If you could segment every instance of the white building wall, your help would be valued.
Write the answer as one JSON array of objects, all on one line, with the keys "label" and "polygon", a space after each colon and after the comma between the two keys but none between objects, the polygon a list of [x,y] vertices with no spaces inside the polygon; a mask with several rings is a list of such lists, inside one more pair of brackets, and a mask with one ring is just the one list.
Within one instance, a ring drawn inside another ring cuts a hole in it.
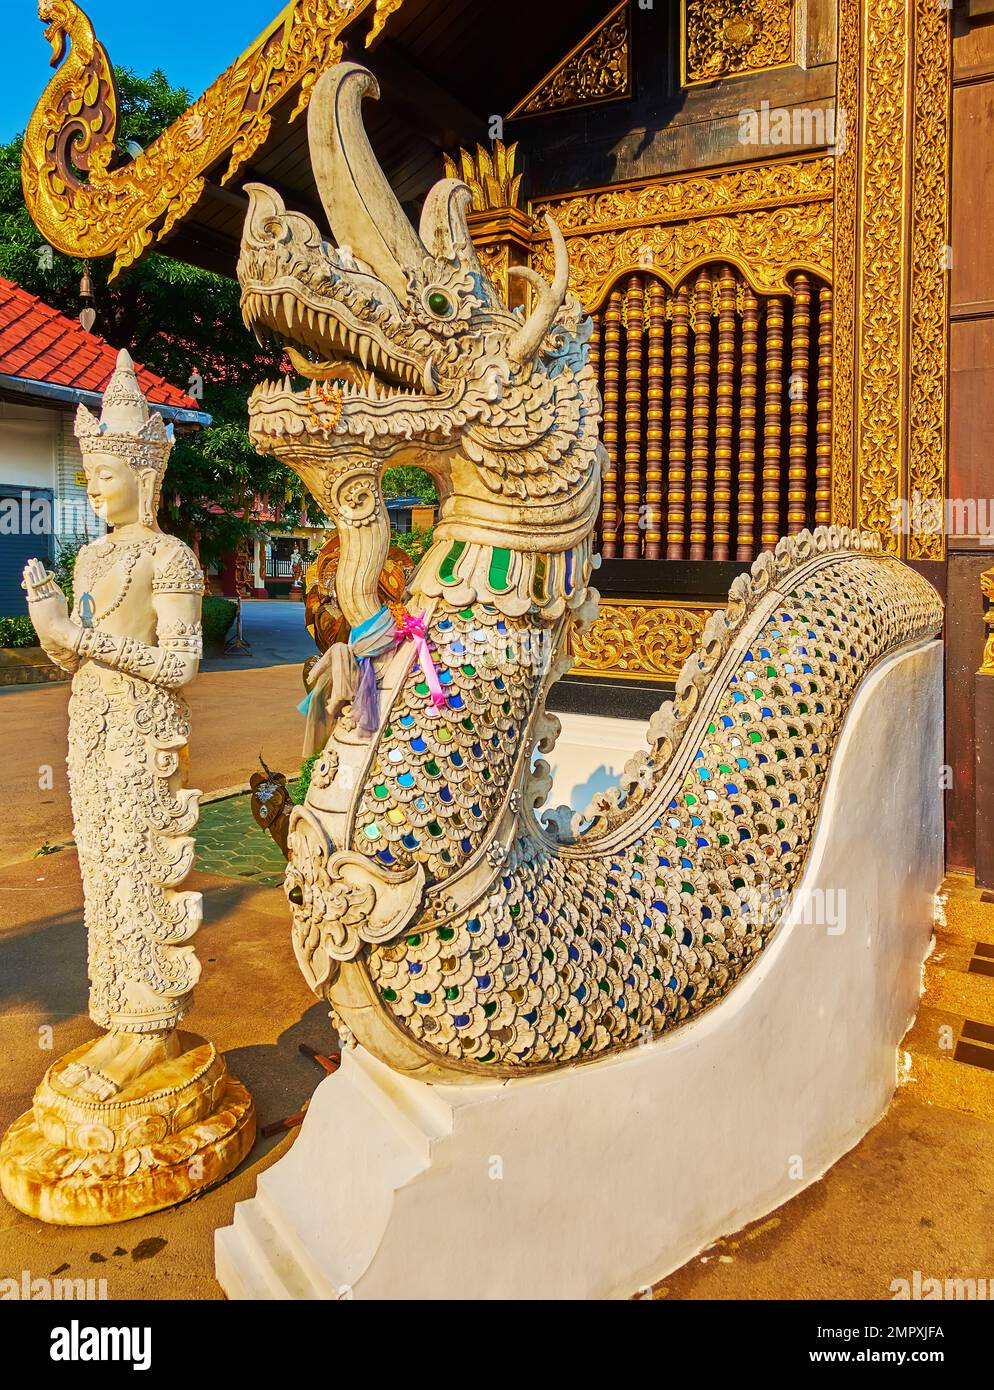
[{"label": "white building wall", "polygon": [[59,411],[3,404],[0,408],[0,484],[29,488],[55,489],[55,448],[59,422]]},{"label": "white building wall", "polygon": [[56,509],[56,535],[63,539],[89,540],[103,534],[106,529],[104,522],[96,515],[88,501],[81,453],[73,431],[74,412],[59,412],[59,427],[55,443],[56,498],[59,504]]},{"label": "white building wall", "polygon": [[87,499],[82,457],[73,432],[74,412],[70,410],[5,403],[0,406],[0,485],[29,489],[50,489],[54,496],[53,513],[45,531],[51,530],[57,540],[86,540],[104,534],[106,527],[93,511]]}]

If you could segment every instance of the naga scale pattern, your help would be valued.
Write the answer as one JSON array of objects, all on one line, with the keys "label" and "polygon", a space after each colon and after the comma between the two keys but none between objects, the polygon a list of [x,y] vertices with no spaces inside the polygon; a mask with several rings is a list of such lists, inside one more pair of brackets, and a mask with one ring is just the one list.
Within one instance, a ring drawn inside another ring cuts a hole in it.
[{"label": "naga scale pattern", "polygon": [[605,842],[591,856],[581,844],[557,847],[535,833],[522,834],[490,892],[443,926],[420,923],[396,943],[370,948],[365,965],[384,1005],[412,1038],[458,1063],[479,1063],[501,1073],[585,1059],[651,1037],[692,1017],[722,998],[768,943],[802,874],[831,757],[854,693],[876,661],[934,630],[941,616],[938,601],[929,585],[880,555],[843,553],[829,565],[768,601],[769,614],[744,644],[732,675],[716,685],[713,712],[694,746],[681,746],[678,758],[656,767],[651,756],[642,763],[641,807],[626,806],[632,831],[615,848]]}]

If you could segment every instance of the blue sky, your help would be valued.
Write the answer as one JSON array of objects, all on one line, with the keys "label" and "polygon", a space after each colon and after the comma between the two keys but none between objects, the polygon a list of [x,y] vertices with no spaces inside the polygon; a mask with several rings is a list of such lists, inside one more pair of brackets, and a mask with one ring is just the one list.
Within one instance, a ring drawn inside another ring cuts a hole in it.
[{"label": "blue sky", "polygon": [[[82,4],[114,65],[130,67],[142,76],[159,66],[174,85],[188,87],[192,98],[198,96],[280,12],[287,0],[136,0],[82,0]],[[37,14],[36,0],[4,0],[4,71],[0,115],[0,142],[6,142],[22,131],[53,71],[49,66],[50,50]]]}]

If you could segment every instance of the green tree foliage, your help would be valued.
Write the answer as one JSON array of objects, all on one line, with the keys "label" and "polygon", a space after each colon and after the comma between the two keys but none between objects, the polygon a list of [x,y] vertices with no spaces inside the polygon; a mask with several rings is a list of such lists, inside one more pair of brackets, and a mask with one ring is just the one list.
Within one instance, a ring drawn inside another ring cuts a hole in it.
[{"label": "green tree foliage", "polygon": [[409,465],[402,465],[385,470],[383,477],[383,492],[386,497],[399,497],[416,496],[425,504],[437,503],[438,495],[436,486],[432,478],[421,468]]},{"label": "green tree foliage", "polygon": [[394,530],[392,534],[391,543],[405,552],[417,565],[431,547],[434,537],[434,528],[416,528],[409,532],[401,532]]},{"label": "green tree foliage", "polygon": [[[110,258],[91,264],[97,318],[93,329],[115,346],[126,346],[135,360],[186,391],[194,369],[204,381],[200,408],[212,416],[212,425],[177,438],[163,486],[164,525],[189,541],[198,533],[202,559],[216,560],[258,530],[242,513],[257,493],[281,509],[281,525],[287,530],[299,522],[303,488],[294,474],[254,450],[247,432],[247,396],[256,382],[281,373],[279,349],[262,349],[242,323],[237,282],[150,251],[109,285]],[[79,286],[84,263],[56,252],[48,269],[38,254],[44,243],[24,204],[20,172],[22,139],[0,147],[0,274],[73,318],[81,309]],[[145,148],[188,107],[189,92],[172,87],[159,69],[145,78],[118,67],[119,119],[117,138],[122,153],[130,140]],[[308,518],[320,525],[324,520],[312,500],[308,502]]]}]

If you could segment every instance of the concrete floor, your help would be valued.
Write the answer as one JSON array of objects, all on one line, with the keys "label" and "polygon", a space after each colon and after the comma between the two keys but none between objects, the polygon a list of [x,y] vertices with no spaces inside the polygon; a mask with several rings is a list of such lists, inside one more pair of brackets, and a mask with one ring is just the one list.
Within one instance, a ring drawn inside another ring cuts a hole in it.
[{"label": "concrete floor", "polygon": [[202,661],[202,671],[241,670],[292,663],[300,665],[317,651],[305,624],[304,602],[291,600],[244,600],[242,604],[242,636],[252,650],[239,655],[209,656]]},{"label": "concrete floor", "polygon": [[[256,1102],[260,1127],[298,1111],[325,1073],[297,1051],[301,1041],[323,1051],[336,1044],[325,1011],[305,986],[291,949],[285,899],[281,891],[194,873],[188,885],[205,893],[204,925],[196,940],[203,971],[193,1010],[183,1026],[209,1037],[226,1053],[231,1072],[248,1086]],[[86,1016],[85,939],[81,924],[81,897],[75,851],[69,850],[0,870],[0,1053],[6,1061],[0,1073],[0,1131],[30,1106],[33,1092],[47,1064],[98,1032]],[[106,1279],[108,1298],[215,1299],[223,1296],[213,1276],[213,1231],[230,1222],[235,1201],[254,1195],[256,1175],[292,1143],[292,1134],[258,1140],[249,1158],[224,1184],[179,1207],[120,1225],[97,1228],[58,1228],[26,1218],[0,1199],[0,1278],[50,1277]]]},{"label": "concrete floor", "polygon": [[[294,775],[300,766],[304,721],[296,708],[304,694],[299,663],[248,670],[220,670],[201,673],[186,691],[192,717],[191,761],[188,784],[207,793],[246,784],[252,772],[259,770],[259,754],[272,767]],[[31,856],[45,843],[55,844],[71,839],[72,827],[65,762],[69,683],[51,685],[18,687],[0,691],[0,734],[2,738],[5,808],[0,814],[0,866]]]},{"label": "concrete floor", "polygon": [[[915,1100],[913,1086],[901,1091],[883,1120],[819,1182],[766,1218],[719,1242],[641,1296],[670,1299],[890,1299],[896,1278],[994,1278],[994,1123]],[[205,893],[205,925],[196,942],[204,970],[188,1026],[209,1036],[227,1053],[232,1072],[250,1086],[262,1126],[297,1111],[323,1076],[296,1048],[301,1040],[323,1051],[334,1044],[326,1013],[303,985],[290,945],[285,899],[279,890],[197,873],[190,883]],[[0,1075],[0,1129],[27,1108],[45,1065],[95,1032],[85,1015],[85,947],[75,852],[67,850],[0,870],[0,1050],[7,1063]],[[109,1298],[145,1297],[214,1299],[223,1296],[213,1276],[213,1232],[230,1221],[234,1202],[253,1195],[257,1175],[293,1143],[290,1134],[258,1142],[243,1166],[221,1186],[178,1208],[114,1227],[83,1229],[52,1228],[23,1217],[0,1200],[0,1277],[44,1276],[106,1278]],[[51,1049],[40,1049],[44,1024],[52,1026]]]}]

